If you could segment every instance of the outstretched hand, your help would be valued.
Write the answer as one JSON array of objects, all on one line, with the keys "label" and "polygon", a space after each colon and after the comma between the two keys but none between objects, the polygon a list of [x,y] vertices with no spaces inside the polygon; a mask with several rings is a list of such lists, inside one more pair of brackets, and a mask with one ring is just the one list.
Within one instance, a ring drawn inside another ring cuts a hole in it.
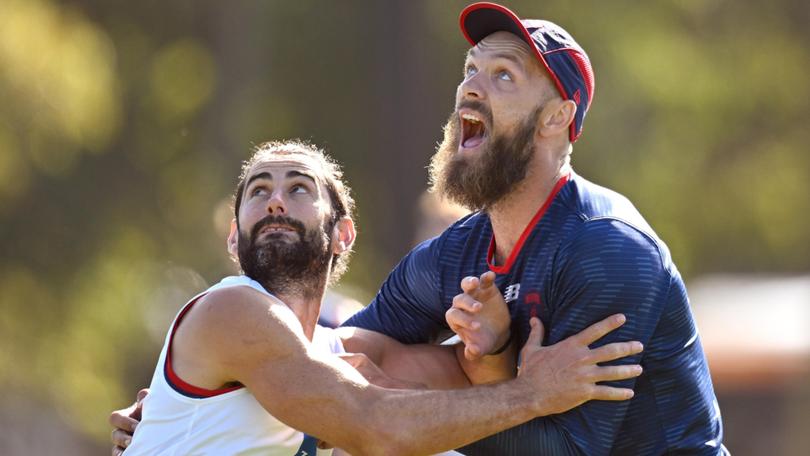
[{"label": "outstretched hand", "polygon": [[605,319],[568,338],[550,346],[542,346],[544,331],[542,323],[536,318],[530,319],[531,329],[529,337],[521,352],[522,363],[519,369],[518,379],[529,383],[529,390],[537,402],[538,416],[542,416],[564,412],[590,400],[600,400],[619,401],[633,398],[633,390],[597,384],[600,382],[630,379],[639,376],[643,368],[639,365],[600,366],[600,364],[640,353],[643,349],[642,343],[636,341],[611,343],[590,350],[589,346],[606,335],[624,324],[626,320],[623,314],[616,314]]},{"label": "outstretched hand", "polygon": [[510,325],[511,319],[508,308],[500,291],[494,282],[496,276],[494,272],[488,270],[479,277],[466,277],[461,282],[462,293],[454,297],[452,306],[446,313],[446,319],[450,327],[461,339],[465,345],[464,355],[466,359],[473,361],[498,350],[510,340]]}]

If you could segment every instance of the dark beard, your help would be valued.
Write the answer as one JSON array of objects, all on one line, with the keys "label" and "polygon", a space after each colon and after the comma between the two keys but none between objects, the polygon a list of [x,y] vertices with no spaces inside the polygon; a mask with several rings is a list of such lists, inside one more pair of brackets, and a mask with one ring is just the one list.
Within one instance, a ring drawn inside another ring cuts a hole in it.
[{"label": "dark beard", "polygon": [[[543,107],[541,104],[524,124],[518,126],[513,134],[503,133],[497,135],[493,130],[479,157],[462,157],[458,155],[460,136],[458,109],[451,115],[444,128],[444,138],[431,160],[430,169],[432,189],[450,200],[471,210],[485,210],[498,202],[511,192],[525,178],[529,164],[533,156],[533,142],[537,121]],[[491,129],[493,124],[491,114],[488,109],[479,102],[463,102],[458,108],[469,107],[482,112],[487,119],[487,126]]]},{"label": "dark beard", "polygon": [[[323,290],[332,256],[329,250],[331,229],[328,222],[323,226],[307,231],[303,223],[290,217],[268,215],[254,225],[249,236],[239,228],[238,256],[241,268],[246,275],[259,283],[270,293],[280,295],[298,294],[310,299]],[[265,235],[263,243],[257,245],[257,234],[263,227],[274,223],[291,226],[298,234],[299,240],[294,242],[274,238],[276,234]]]}]

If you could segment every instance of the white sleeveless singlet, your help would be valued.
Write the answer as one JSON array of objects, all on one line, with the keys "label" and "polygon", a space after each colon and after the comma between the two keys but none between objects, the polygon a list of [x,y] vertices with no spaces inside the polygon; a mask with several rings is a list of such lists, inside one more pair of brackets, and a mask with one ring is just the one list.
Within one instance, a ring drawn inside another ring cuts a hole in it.
[{"label": "white sleeveless singlet", "polygon": [[[142,419],[125,454],[126,456],[155,455],[247,455],[292,456],[301,448],[304,437],[303,433],[289,427],[269,414],[244,386],[233,386],[216,390],[208,390],[196,387],[185,382],[176,375],[171,367],[170,344],[176,328],[186,313],[200,297],[216,289],[235,286],[249,286],[265,294],[270,295],[259,283],[245,276],[231,276],[191,299],[181,310],[170,327],[150,385],[150,393],[144,401]],[[330,328],[317,326],[312,341],[313,347],[323,353],[345,353],[340,340]],[[317,450],[318,455],[329,455],[332,450]]]}]

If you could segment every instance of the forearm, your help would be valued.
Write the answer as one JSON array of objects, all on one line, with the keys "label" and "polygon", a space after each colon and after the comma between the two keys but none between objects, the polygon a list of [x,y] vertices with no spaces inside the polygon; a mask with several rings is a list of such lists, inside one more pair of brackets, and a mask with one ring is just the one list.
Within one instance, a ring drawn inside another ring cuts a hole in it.
[{"label": "forearm", "polygon": [[421,345],[402,346],[384,353],[380,361],[380,368],[389,376],[402,380],[419,383],[430,389],[453,389],[469,387],[470,382],[459,364],[455,354],[455,346],[446,346],[419,344]]},{"label": "forearm", "polygon": [[383,334],[358,328],[343,327],[337,330],[347,352],[363,353],[389,376],[396,379],[419,383],[433,389],[447,389],[468,387],[470,383],[456,358],[453,346],[448,346],[425,344],[405,345]]},{"label": "forearm", "polygon": [[458,447],[533,418],[532,396],[518,380],[497,385],[448,391],[424,390],[393,390],[373,386],[342,372],[344,363],[336,359],[311,359],[311,363],[287,363],[278,359],[274,368],[287,372],[286,378],[301,379],[296,383],[275,384],[268,382],[268,376],[257,377],[246,385],[272,415],[291,426],[347,450],[352,454],[429,454]]},{"label": "forearm", "polygon": [[457,448],[508,428],[516,426],[533,418],[532,408],[526,394],[515,389],[512,381],[504,384],[442,392],[432,391],[386,391],[368,411],[376,424],[370,437],[378,442],[382,439],[392,445],[387,448],[393,454],[430,454]]},{"label": "forearm", "polygon": [[490,384],[505,381],[514,378],[517,372],[516,360],[517,356],[517,351],[516,344],[510,343],[506,350],[496,355],[488,355],[472,361],[467,359],[464,354],[464,344],[457,344],[455,347],[455,354],[459,365],[472,385]]}]

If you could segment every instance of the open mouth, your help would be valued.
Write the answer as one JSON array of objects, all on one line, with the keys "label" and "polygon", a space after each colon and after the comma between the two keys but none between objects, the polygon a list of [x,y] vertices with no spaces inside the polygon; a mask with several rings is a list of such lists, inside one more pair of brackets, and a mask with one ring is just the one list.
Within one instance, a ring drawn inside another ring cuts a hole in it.
[{"label": "open mouth", "polygon": [[294,228],[288,225],[276,224],[269,224],[261,229],[258,235],[269,234],[292,232],[297,232]]},{"label": "open mouth", "polygon": [[464,148],[473,148],[478,146],[485,141],[486,133],[485,125],[482,119],[477,115],[473,113],[463,113],[460,115],[461,119],[462,132],[461,145]]}]

